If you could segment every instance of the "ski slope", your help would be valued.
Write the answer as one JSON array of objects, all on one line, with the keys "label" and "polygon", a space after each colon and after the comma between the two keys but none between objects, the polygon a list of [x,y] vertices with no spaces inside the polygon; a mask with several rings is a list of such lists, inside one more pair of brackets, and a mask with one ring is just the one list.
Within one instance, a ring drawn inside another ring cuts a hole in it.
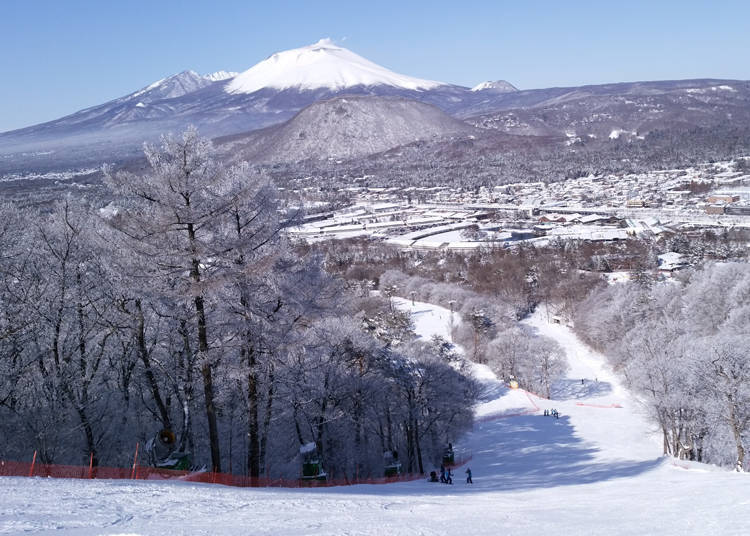
[{"label": "ski slope", "polygon": [[[746,535],[750,524],[750,477],[718,468],[661,457],[659,438],[641,413],[637,403],[604,364],[603,358],[582,345],[565,326],[548,324],[540,312],[524,322],[540,333],[558,340],[572,365],[568,377],[554,386],[554,402],[503,386],[486,367],[477,365],[473,371],[484,387],[474,431],[455,447],[471,451],[474,485],[465,485],[463,468],[456,469],[453,486],[421,481],[383,485],[364,485],[314,490],[247,489],[177,482],[60,480],[36,478],[0,478],[0,534],[117,535],[209,534],[338,535],[504,535],[645,535]],[[411,312],[417,333],[426,338],[437,333],[450,340],[450,311],[432,305],[398,300],[398,306]],[[542,416],[543,410],[555,407],[560,413],[560,419]]]}]

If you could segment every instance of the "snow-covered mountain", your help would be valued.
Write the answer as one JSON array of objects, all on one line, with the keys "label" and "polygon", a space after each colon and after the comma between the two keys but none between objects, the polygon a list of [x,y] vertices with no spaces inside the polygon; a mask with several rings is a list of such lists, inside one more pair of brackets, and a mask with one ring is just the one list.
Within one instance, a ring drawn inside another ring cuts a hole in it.
[{"label": "snow-covered mountain", "polygon": [[233,78],[240,73],[235,72],[231,72],[222,70],[216,72],[205,75],[202,77],[213,82],[225,80]]},{"label": "snow-covered mountain", "polygon": [[230,93],[252,93],[265,88],[312,90],[323,88],[334,90],[340,90],[360,86],[388,86],[409,90],[429,90],[445,84],[440,82],[419,79],[395,73],[335,44],[329,39],[322,39],[313,45],[276,53],[234,78],[224,89]]},{"label": "snow-covered mountain", "polygon": [[488,91],[502,93],[515,92],[519,90],[516,87],[504,80],[498,80],[496,81],[486,81],[479,84],[470,89],[473,92]]},{"label": "snow-covered mountain", "polygon": [[455,135],[466,135],[476,132],[474,128],[449,116],[435,106],[399,97],[345,96],[315,103],[304,109],[287,122],[244,135],[234,135],[225,140],[218,140],[226,151],[245,159],[256,162],[293,162],[311,159],[319,160],[328,158],[347,159],[376,153],[420,140],[426,140]]},{"label": "snow-covered mountain", "polygon": [[487,106],[475,105],[476,114],[467,119],[471,124],[484,129],[491,129],[517,135],[546,136],[566,136],[570,142],[642,137],[655,130],[683,130],[733,124],[741,127],[750,123],[750,84],[746,82],[708,79],[664,82],[643,82],[515,92],[505,96],[507,108],[497,108],[497,98]]},{"label": "snow-covered mountain", "polygon": [[73,147],[88,150],[99,157],[138,150],[143,141],[154,140],[161,133],[180,130],[191,124],[197,125],[204,135],[217,136],[249,131],[285,121],[310,104],[345,94],[406,97],[433,104],[450,111],[469,93],[468,88],[397,74],[323,38],[313,45],[276,53],[242,73],[222,71],[202,76],[193,71],[185,71],[158,81],[128,95],[75,113],[54,121],[0,134],[0,153],[47,150]]},{"label": "snow-covered mountain", "polygon": [[[157,81],[130,94],[49,122],[0,134],[0,173],[44,169],[97,166],[103,161],[118,161],[140,154],[143,141],[155,141],[161,133],[180,131],[192,123],[205,135],[215,137],[243,133],[283,123],[311,104],[343,96],[399,97],[430,104],[455,118],[468,119],[476,127],[529,136],[586,137],[605,140],[612,130],[646,132],[656,128],[703,126],[726,122],[748,124],[750,83],[736,80],[694,80],[624,83],[577,87],[519,90],[504,80],[483,83],[470,88],[397,74],[325,39],[314,44],[274,54],[242,73],[221,71],[203,76],[188,70]],[[31,164],[25,154],[40,155]]]},{"label": "snow-covered mountain", "polygon": [[197,90],[210,84],[212,80],[206,77],[201,76],[192,70],[188,70],[157,81],[142,89],[117,100],[124,101],[128,101],[137,98],[141,102],[149,102],[162,99],[169,99],[179,97]]},{"label": "snow-covered mountain", "polygon": [[[152,118],[164,109],[162,102],[179,98],[203,88],[213,83],[209,78],[201,76],[192,70],[188,70],[159,80],[132,93],[109,102],[82,110],[74,114],[52,122],[25,129],[19,132],[29,131],[33,132],[43,130],[45,126],[84,125],[113,126],[135,120]],[[157,108],[151,108],[152,103]]]},{"label": "snow-covered mountain", "polygon": [[188,96],[216,83],[215,79],[221,80],[224,72],[203,76],[190,69],[159,80],[132,93],[97,106],[90,107],[60,119],[14,131],[0,134],[0,153],[7,146],[11,151],[15,148],[73,146],[101,143],[114,143],[138,139],[146,139],[150,137],[150,125],[174,115],[177,111],[176,103]]}]

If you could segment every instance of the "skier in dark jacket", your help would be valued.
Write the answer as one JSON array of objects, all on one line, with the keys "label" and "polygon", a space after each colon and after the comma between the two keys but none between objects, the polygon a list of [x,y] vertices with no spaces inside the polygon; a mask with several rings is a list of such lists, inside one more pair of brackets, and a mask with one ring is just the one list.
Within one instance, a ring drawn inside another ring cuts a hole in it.
[{"label": "skier in dark jacket", "polygon": [[466,483],[469,484],[473,484],[472,477],[472,473],[470,468],[467,468],[465,472],[467,475]]}]

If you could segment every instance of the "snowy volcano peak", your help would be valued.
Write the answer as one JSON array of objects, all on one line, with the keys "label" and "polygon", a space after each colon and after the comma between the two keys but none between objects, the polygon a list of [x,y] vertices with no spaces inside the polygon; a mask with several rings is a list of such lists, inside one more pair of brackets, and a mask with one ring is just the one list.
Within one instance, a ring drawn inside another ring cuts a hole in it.
[{"label": "snowy volcano peak", "polygon": [[490,90],[497,93],[507,93],[519,91],[516,87],[504,80],[498,80],[496,81],[486,81],[479,84],[471,89],[472,92],[476,92],[481,91]]},{"label": "snowy volcano peak", "polygon": [[338,90],[356,86],[371,86],[384,85],[411,90],[422,90],[431,89],[445,84],[439,82],[419,79],[396,73],[374,63],[344,48],[334,44],[330,39],[322,39],[316,43],[308,46],[276,53],[235,77],[225,88],[227,92],[237,94],[254,92],[264,88],[286,89],[293,88],[308,90],[322,88]]},{"label": "snowy volcano peak", "polygon": [[[299,49],[298,50],[306,49],[313,50],[317,50],[326,49],[335,50],[340,50],[344,48],[336,45],[332,39],[328,38],[321,38],[318,42]],[[274,56],[278,54],[280,53],[275,53]]]}]

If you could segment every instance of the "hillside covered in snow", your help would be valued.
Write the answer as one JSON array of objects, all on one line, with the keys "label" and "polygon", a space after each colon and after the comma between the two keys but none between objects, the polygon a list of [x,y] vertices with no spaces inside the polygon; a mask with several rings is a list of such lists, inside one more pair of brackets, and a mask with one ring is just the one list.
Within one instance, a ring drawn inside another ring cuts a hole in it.
[{"label": "hillside covered in snow", "polygon": [[[101,535],[226,534],[322,535],[327,534],[478,534],[572,535],[585,534],[636,535],[657,533],[666,536],[694,533],[730,536],[745,534],[750,522],[747,494],[749,476],[709,466],[660,457],[660,444],[652,426],[645,420],[637,400],[624,388],[599,355],[583,345],[565,325],[550,324],[542,310],[525,322],[529,329],[556,340],[565,351],[569,374],[554,385],[552,401],[508,387],[483,366],[474,365],[474,374],[484,387],[474,431],[455,447],[473,455],[467,465],[454,469],[454,485],[421,482],[314,489],[247,489],[175,482],[58,480],[35,478],[0,478],[0,533]],[[427,339],[435,335],[449,336],[451,326],[460,320],[445,309],[424,303],[397,300],[397,305],[410,313],[418,334]],[[467,467],[472,469],[474,484],[465,483]],[[559,418],[543,415],[554,408],[559,412]]]},{"label": "hillside covered in snow", "polygon": [[449,116],[436,107],[413,100],[396,97],[374,97],[346,96],[316,103],[304,109],[293,118],[283,124],[247,134],[230,137],[222,149],[254,162],[293,162],[303,160],[336,158],[349,159],[377,153],[409,143],[454,135],[466,138],[477,129]]}]

